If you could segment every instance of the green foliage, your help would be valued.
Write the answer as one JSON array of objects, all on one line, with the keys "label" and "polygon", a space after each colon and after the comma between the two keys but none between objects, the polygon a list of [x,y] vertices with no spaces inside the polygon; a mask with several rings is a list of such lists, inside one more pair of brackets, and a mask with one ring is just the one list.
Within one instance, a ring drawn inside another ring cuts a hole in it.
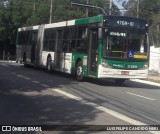
[{"label": "green foliage", "polygon": [[159,8],[160,4],[160,0],[139,0],[139,4],[139,6],[137,2],[138,0],[128,0],[128,1],[124,6],[127,10],[128,11],[124,14],[127,16],[131,16],[136,17],[137,15],[137,4],[139,8],[138,16],[139,14],[139,18],[143,18],[149,20],[150,22],[151,23],[152,23],[152,19],[153,15],[159,13],[160,9]]},{"label": "green foliage", "polygon": [[[155,46],[159,46],[160,48],[160,38],[159,33],[160,29],[157,28],[157,25],[160,25],[160,0],[139,0],[139,13],[138,11],[139,18],[142,18],[148,20],[149,24],[150,41],[151,42],[150,44]],[[124,14],[127,16],[132,16],[136,17],[137,15],[137,0],[129,0],[125,5],[126,10],[127,8],[127,12]]]},{"label": "green foliage", "polygon": [[[12,0],[8,0],[4,2],[1,0],[0,3],[0,40],[10,40],[10,43],[15,45],[16,41],[16,33],[18,28],[27,26],[45,24],[49,23],[50,14],[51,0]],[[53,1],[52,6],[53,4],[52,22],[57,22],[61,21],[74,19],[84,17],[86,16],[86,9],[81,7],[75,7],[71,6],[71,1],[71,0],[52,0]],[[92,5],[99,6],[105,9],[105,10],[108,14],[109,0],[89,0],[89,4]],[[102,14],[102,11],[101,11],[97,9],[89,9],[89,16],[97,15]],[[113,12],[115,15],[120,14],[120,13],[115,5],[114,4],[114,8]],[[72,0],[74,2],[76,2],[86,4],[86,0]]]}]

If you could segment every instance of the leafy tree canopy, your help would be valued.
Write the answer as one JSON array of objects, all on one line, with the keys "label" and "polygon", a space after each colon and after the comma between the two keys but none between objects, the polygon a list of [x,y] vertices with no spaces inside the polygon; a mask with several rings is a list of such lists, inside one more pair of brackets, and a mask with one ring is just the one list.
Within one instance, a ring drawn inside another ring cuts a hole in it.
[{"label": "leafy tree canopy", "polygon": [[[142,18],[148,20],[149,24],[150,38],[151,45],[160,46],[160,27],[159,29],[160,25],[160,0],[139,0],[139,4],[138,6],[138,0],[128,0],[128,2],[124,4],[124,7],[128,10],[125,13],[126,16],[132,16],[136,17],[138,13],[139,19],[140,18]],[[137,11],[137,7],[139,6],[139,8],[138,12]]]},{"label": "leafy tree canopy", "polygon": [[[7,39],[11,40],[11,42],[15,44],[15,42],[16,32],[19,27],[35,25],[44,24],[49,23],[50,14],[51,0],[4,0],[0,0],[0,38],[3,40]],[[73,19],[83,17],[85,17],[86,13],[86,9],[81,7],[75,7],[71,6],[71,0],[52,0],[53,1],[52,6],[53,4],[52,22],[56,22],[61,21]],[[109,0],[88,0],[91,5],[99,6],[105,9],[105,10],[108,14]],[[89,9],[89,16],[97,15],[103,13],[99,10],[95,9]],[[120,13],[117,8],[114,4],[114,8],[113,13],[117,15],[121,14]],[[87,0],[73,0],[73,2],[84,3],[85,5]]]}]

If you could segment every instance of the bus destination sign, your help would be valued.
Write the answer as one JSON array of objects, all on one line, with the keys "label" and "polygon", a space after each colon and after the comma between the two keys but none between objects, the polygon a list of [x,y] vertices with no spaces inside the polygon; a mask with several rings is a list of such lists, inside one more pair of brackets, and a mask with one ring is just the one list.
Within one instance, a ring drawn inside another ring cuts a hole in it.
[{"label": "bus destination sign", "polygon": [[117,20],[117,25],[127,26],[132,27],[134,27],[134,22],[126,21]]},{"label": "bus destination sign", "polygon": [[106,27],[110,26],[108,27],[122,27],[135,28],[142,29],[146,29],[147,25],[148,26],[146,21],[144,20],[133,18],[128,17],[124,17],[110,16],[112,17],[108,17],[104,18],[104,26]]}]

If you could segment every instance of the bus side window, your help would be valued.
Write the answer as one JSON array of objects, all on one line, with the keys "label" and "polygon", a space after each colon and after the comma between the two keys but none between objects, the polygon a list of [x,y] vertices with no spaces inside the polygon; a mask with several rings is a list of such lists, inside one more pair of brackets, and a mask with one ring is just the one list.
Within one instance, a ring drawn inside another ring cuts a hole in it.
[{"label": "bus side window", "polygon": [[62,51],[65,52],[69,51],[68,50],[68,41],[63,41],[62,47]]},{"label": "bus side window", "polygon": [[55,49],[55,40],[49,40],[49,51],[54,51]]},{"label": "bus side window", "polygon": [[48,51],[48,44],[49,34],[49,30],[47,28],[44,32],[44,38],[43,47],[43,51]]},{"label": "bus side window", "polygon": [[87,43],[88,31],[86,26],[80,26],[82,27],[78,27],[77,43],[76,51],[78,52],[87,53]]},{"label": "bus side window", "polygon": [[25,34],[25,43],[26,45],[30,45],[31,39],[31,31],[26,31]]},{"label": "bus side window", "polygon": [[36,43],[37,41],[37,31],[32,31],[31,38],[32,43]]},{"label": "bus side window", "polygon": [[58,42],[56,43],[58,43],[56,47],[58,48],[56,48],[57,50],[55,51],[60,52],[61,52],[62,48],[63,40],[63,30],[58,30],[57,33],[58,31],[57,35],[58,33]]},{"label": "bus side window", "polygon": [[77,27],[74,27],[70,28],[70,34],[69,47],[69,52],[75,52],[76,46],[76,41],[77,31]]},{"label": "bus side window", "polygon": [[68,47],[69,41],[69,33],[68,35],[69,31],[69,28],[65,28],[64,30],[63,37],[62,50],[62,52],[68,52],[69,51],[69,47],[68,49],[69,45]]},{"label": "bus side window", "polygon": [[46,41],[48,40],[44,41],[43,47],[43,51],[48,51],[48,41]]},{"label": "bus side window", "polygon": [[48,47],[49,51],[55,51],[55,45],[56,31],[54,29],[50,29],[49,34],[49,49]]},{"label": "bus side window", "polygon": [[18,45],[21,45],[25,43],[25,33],[26,32],[23,31],[19,32],[18,43]]}]

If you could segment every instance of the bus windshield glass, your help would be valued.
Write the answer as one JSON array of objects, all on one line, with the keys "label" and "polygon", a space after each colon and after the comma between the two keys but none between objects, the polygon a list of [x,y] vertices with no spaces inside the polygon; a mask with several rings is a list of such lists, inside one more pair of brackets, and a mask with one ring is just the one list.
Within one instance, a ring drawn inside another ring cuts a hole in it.
[{"label": "bus windshield glass", "polygon": [[143,31],[137,30],[128,30],[126,31],[122,30],[118,30],[104,29],[103,43],[103,55],[105,58],[109,58],[126,59],[147,59],[147,55],[148,49],[147,51],[148,45],[148,39],[147,41],[148,36],[144,29]]}]

